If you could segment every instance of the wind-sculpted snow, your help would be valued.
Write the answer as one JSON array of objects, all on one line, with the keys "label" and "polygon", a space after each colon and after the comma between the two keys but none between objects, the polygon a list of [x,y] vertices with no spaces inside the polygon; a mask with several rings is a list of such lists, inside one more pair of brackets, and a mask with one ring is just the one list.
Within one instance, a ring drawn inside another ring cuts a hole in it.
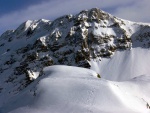
[{"label": "wind-sculpted snow", "polygon": [[14,96],[8,103],[3,105],[1,109],[1,113],[6,113],[12,111],[9,113],[101,113],[149,113],[150,109],[148,109],[146,105],[150,102],[149,94],[150,90],[150,76],[143,76],[135,78],[129,81],[123,82],[112,82],[107,80],[101,79],[96,77],[97,73],[91,70],[82,68],[63,66],[51,66],[44,69],[43,73],[44,75],[39,78],[37,83],[35,80],[30,87],[27,87],[28,90],[21,91],[23,92],[17,96]]},{"label": "wind-sculpted snow", "polygon": [[102,58],[101,61],[93,60],[91,62],[91,69],[96,71],[97,72],[101,74],[102,78],[104,78],[108,80],[123,81],[128,80],[130,79],[138,76],[147,74],[148,76],[150,73],[150,68],[149,70],[150,62],[149,58],[150,54],[150,51],[148,49],[138,48],[133,48],[132,50],[118,51],[110,58]]}]

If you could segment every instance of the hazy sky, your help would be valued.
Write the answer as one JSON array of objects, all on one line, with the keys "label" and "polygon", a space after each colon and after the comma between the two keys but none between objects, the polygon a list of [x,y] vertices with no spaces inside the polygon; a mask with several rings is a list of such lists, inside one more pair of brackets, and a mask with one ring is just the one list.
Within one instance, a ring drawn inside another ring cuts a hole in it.
[{"label": "hazy sky", "polygon": [[75,14],[85,9],[90,9],[95,7],[99,8],[116,16],[125,19],[133,21],[150,23],[150,17],[149,13],[150,9],[150,0],[0,0],[0,34],[9,29],[15,29],[23,22],[27,20],[41,19],[41,18],[53,20],[58,17],[67,14]]}]

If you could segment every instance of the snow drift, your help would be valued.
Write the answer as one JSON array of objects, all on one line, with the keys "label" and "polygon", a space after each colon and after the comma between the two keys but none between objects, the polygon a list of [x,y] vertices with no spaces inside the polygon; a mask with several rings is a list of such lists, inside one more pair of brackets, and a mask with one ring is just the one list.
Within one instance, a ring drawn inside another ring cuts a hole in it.
[{"label": "snow drift", "polygon": [[97,78],[97,73],[91,70],[82,68],[67,66],[51,66],[44,69],[43,75],[37,80],[40,82],[35,82],[30,85],[27,89],[20,94],[12,98],[12,101],[9,101],[9,103],[3,105],[1,109],[1,113],[6,113],[12,111],[9,113],[82,113],[120,113],[149,113],[150,111],[146,106],[150,100],[149,96],[150,88],[150,76],[141,76],[128,81],[122,82],[114,82],[103,79]]}]

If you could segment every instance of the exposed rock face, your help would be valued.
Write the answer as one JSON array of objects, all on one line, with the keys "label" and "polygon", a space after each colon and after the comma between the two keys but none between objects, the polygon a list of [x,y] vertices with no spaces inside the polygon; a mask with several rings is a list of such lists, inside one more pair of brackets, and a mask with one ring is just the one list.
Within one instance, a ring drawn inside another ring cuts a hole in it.
[{"label": "exposed rock face", "polygon": [[[76,15],[68,15],[61,17],[57,19],[52,22],[47,20],[42,19],[37,21],[28,21],[19,26],[15,31],[7,31],[1,35],[0,40],[0,76],[7,76],[1,81],[4,83],[13,83],[14,87],[16,88],[14,92],[22,89],[27,86],[30,82],[38,77],[42,73],[42,69],[47,66],[58,64],[79,66],[82,67],[90,68],[90,59],[96,59],[101,60],[101,57],[111,57],[117,50],[121,50],[130,49],[133,47],[141,47],[150,48],[150,26],[136,23],[119,19],[105,12],[95,8],[88,11],[82,11]],[[22,84],[18,86],[18,81]]]}]

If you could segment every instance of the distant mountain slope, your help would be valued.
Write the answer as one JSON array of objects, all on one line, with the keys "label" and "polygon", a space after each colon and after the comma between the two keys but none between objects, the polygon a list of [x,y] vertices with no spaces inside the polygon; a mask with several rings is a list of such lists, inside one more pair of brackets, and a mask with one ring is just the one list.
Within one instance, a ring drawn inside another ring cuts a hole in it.
[{"label": "distant mountain slope", "polygon": [[[150,43],[150,25],[139,23],[132,22],[115,17],[97,8],[94,8],[90,10],[85,10],[76,15],[66,15],[57,19],[53,21],[45,20],[44,19],[31,21],[29,20],[20,25],[16,30],[9,30],[2,34],[0,37],[0,99],[7,97],[6,101],[10,99],[15,95],[18,95],[21,91],[26,89],[34,80],[43,75],[43,68],[53,65],[65,65],[83,67],[92,69],[99,73],[103,78],[111,80],[122,81],[130,79],[145,74],[150,75],[150,72],[148,67],[150,63],[149,53]],[[4,103],[0,102],[0,107]],[[5,97],[1,96],[3,93]]]}]

